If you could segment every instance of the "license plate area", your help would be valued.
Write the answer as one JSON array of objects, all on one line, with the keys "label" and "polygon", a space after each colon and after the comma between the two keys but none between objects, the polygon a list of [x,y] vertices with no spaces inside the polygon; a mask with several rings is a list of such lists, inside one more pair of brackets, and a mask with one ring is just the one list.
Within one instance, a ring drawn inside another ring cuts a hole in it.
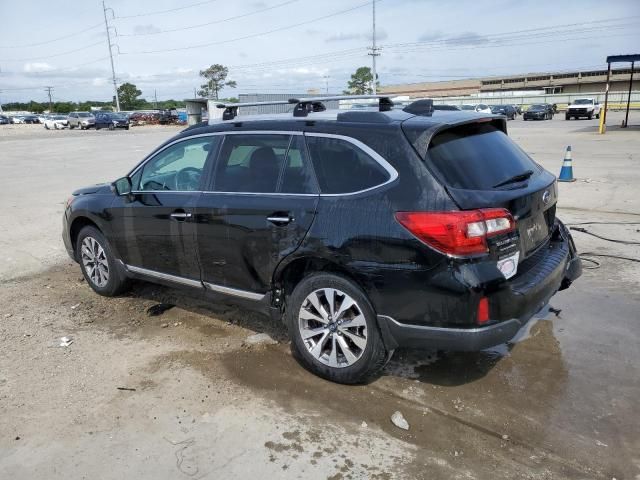
[{"label": "license plate area", "polygon": [[521,248],[525,256],[541,244],[547,239],[549,232],[549,228],[543,211],[528,218],[518,220],[518,229],[521,241]]}]

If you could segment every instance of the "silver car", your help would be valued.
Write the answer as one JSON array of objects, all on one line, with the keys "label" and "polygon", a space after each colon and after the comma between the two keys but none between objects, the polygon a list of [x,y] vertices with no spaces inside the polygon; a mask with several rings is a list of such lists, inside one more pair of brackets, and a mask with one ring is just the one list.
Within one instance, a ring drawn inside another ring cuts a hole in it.
[{"label": "silver car", "polygon": [[68,115],[69,127],[71,130],[77,127],[83,130],[88,128],[95,127],[95,117],[89,112],[72,112]]}]

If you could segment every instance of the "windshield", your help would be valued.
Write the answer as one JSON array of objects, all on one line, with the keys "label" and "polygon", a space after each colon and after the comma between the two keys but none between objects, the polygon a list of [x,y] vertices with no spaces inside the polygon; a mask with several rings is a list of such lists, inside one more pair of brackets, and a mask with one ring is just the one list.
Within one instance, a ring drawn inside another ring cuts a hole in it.
[{"label": "windshield", "polygon": [[53,119],[58,120],[68,119],[66,118],[68,117],[61,115],[57,115],[53,117]]},{"label": "windshield", "polygon": [[86,112],[79,112],[78,115],[80,117],[84,117],[82,118],[93,116],[90,113]]},{"label": "windshield", "polygon": [[546,107],[543,105],[533,105],[528,109],[531,111],[537,111],[544,110]]},{"label": "windshield", "polygon": [[575,106],[576,105],[589,105],[593,104],[593,100],[589,99],[578,99],[574,101]]},{"label": "windshield", "polygon": [[115,114],[111,114],[111,118],[117,120],[125,120],[128,118],[124,115],[119,113],[113,113]]},{"label": "windshield", "polygon": [[507,107],[503,105],[495,105],[490,108],[495,109],[497,110],[500,109],[504,109]]},{"label": "windshield", "polygon": [[462,105],[460,108],[463,110],[474,110],[474,106],[472,105]]}]

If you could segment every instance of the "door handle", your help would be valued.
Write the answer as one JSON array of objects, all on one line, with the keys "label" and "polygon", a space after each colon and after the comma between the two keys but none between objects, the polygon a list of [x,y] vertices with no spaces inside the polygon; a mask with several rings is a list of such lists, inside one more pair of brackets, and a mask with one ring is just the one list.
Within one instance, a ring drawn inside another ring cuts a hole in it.
[{"label": "door handle", "polygon": [[267,217],[268,221],[276,225],[285,225],[290,223],[293,219],[291,216],[275,215]]},{"label": "door handle", "polygon": [[170,214],[170,217],[178,221],[183,221],[189,218],[191,218],[192,214],[182,211],[175,211]]}]

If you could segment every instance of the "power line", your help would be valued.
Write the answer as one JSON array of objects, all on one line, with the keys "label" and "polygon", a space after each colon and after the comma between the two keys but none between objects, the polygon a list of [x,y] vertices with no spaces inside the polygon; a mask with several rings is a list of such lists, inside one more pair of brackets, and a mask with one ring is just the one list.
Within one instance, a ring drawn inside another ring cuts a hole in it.
[{"label": "power line", "polygon": [[295,28],[340,15],[368,6],[372,2],[368,1],[357,6],[305,21],[289,25],[266,31],[235,38],[181,47],[166,49],[146,51],[122,52],[122,55],[148,54],[163,53],[188,50],[229,43],[242,40],[259,37],[265,35]]},{"label": "power line", "polygon": [[207,0],[188,5],[171,9],[149,12],[138,14],[133,15],[121,16],[115,17],[119,19],[134,18],[145,16],[149,16],[173,12],[187,9],[206,4],[212,3],[219,0]]},{"label": "power line", "polygon": [[[290,0],[264,8],[243,14],[204,23],[186,26],[172,29],[160,30],[151,32],[127,34],[117,34],[117,36],[122,37],[142,36],[155,35],[198,28],[226,22],[250,16],[267,11],[282,7],[286,5],[300,1],[301,0]],[[116,18],[122,18],[121,16]]]},{"label": "power line", "polygon": [[71,50],[55,54],[51,54],[43,56],[34,57],[11,59],[0,60],[0,62],[19,62],[35,60],[44,60],[48,59],[62,56],[74,53],[91,48],[98,45],[102,43],[102,40],[98,41],[98,42],[91,44],[78,48]]},{"label": "power line", "polygon": [[0,46],[0,48],[12,49],[33,47],[52,43],[61,40],[74,37],[95,29],[103,23],[101,22],[85,29],[66,35],[48,40],[40,42],[28,44],[16,45]]}]

